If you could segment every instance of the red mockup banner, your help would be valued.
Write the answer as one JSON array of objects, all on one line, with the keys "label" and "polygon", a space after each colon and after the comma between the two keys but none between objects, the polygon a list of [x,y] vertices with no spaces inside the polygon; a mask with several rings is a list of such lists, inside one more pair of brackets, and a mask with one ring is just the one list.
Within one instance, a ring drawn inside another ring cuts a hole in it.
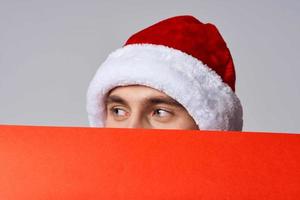
[{"label": "red mockup banner", "polygon": [[271,199],[300,200],[300,135],[294,134],[198,131],[160,130],[88,128],[17,126],[0,126],[0,200],[164,200],[191,200],[226,199],[230,200],[253,199]]}]

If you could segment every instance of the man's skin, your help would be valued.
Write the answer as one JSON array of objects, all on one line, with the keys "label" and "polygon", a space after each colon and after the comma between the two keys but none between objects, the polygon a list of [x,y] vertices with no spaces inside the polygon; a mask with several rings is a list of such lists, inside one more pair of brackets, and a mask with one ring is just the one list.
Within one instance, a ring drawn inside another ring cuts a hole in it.
[{"label": "man's skin", "polygon": [[173,99],[162,92],[152,88],[140,85],[131,85],[129,86],[123,86],[117,87],[110,91],[106,99],[106,118],[105,127],[118,128],[135,128],[158,129],[176,129],[195,130],[199,129],[196,123],[183,106]]}]

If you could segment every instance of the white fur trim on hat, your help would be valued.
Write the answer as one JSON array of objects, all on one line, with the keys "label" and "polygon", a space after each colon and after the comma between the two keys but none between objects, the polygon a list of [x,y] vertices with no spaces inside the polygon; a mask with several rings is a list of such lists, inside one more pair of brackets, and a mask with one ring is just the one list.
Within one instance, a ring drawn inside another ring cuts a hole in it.
[{"label": "white fur trim on hat", "polygon": [[104,105],[106,94],[115,87],[136,84],[148,86],[161,91],[176,100],[185,107],[188,112],[193,118],[201,130],[242,130],[243,121],[242,116],[242,106],[237,96],[227,84],[223,82],[220,76],[214,71],[197,59],[181,51],[161,45],[145,44],[133,44],[122,47],[111,53],[105,61],[99,68],[89,86],[87,96],[87,109],[90,125],[93,127],[103,127],[105,118],[105,105]]}]

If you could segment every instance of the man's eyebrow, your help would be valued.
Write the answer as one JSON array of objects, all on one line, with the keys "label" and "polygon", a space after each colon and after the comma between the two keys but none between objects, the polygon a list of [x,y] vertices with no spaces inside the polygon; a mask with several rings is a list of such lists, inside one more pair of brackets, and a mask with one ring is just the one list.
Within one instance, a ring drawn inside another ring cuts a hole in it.
[{"label": "man's eyebrow", "polygon": [[[145,99],[147,100],[144,100],[144,103],[148,105],[163,104],[165,104],[179,107],[183,107],[180,103],[173,99],[169,97],[162,97],[158,96],[156,97],[150,97]],[[128,105],[127,101],[120,97],[116,95],[110,95],[106,98],[105,103],[106,105],[110,103],[117,103],[121,104]]]},{"label": "man's eyebrow", "polygon": [[122,104],[127,105],[127,102],[123,99],[121,97],[114,95],[110,95],[105,99],[105,103],[106,105],[110,103],[118,103]]},{"label": "man's eyebrow", "polygon": [[160,104],[165,104],[181,107],[183,107],[180,103],[173,99],[169,97],[151,97],[147,99],[147,104],[153,104],[151,105]]}]

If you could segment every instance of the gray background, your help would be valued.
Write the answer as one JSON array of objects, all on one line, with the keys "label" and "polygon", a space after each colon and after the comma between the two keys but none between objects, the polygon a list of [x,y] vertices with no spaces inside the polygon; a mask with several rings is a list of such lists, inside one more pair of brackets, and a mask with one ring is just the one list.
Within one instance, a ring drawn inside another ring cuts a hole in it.
[{"label": "gray background", "polygon": [[300,111],[299,47],[300,43],[300,1],[265,0],[247,1],[233,0],[229,1],[205,0],[164,1],[160,0],[145,1],[131,0],[90,1],[62,0],[32,1],[0,0],[0,124],[39,125],[66,126],[88,126],[88,122],[85,107],[85,97],[88,84],[96,70],[110,52],[120,47],[129,36],[137,31],[165,18],[177,15],[186,14],[193,15],[202,21],[214,23],[218,27],[233,55],[237,74],[236,93],[240,98],[244,107],[244,131],[251,131],[294,132],[300,133],[299,115]]}]

